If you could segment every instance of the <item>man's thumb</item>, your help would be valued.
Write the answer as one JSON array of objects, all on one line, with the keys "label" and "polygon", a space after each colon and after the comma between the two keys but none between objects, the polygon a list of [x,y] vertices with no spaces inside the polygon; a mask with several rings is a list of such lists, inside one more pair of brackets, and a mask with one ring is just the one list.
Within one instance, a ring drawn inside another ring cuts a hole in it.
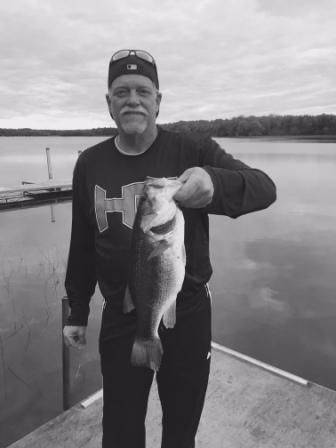
[{"label": "man's thumb", "polygon": [[185,170],[177,180],[182,183],[185,183],[189,178],[192,173],[193,168],[187,168],[189,169]]}]

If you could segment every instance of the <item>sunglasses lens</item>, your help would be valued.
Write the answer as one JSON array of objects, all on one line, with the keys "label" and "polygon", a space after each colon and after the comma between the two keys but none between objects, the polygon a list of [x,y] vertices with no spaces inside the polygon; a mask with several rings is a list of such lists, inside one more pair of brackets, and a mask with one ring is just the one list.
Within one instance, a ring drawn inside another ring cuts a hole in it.
[{"label": "sunglasses lens", "polygon": [[155,65],[155,62],[153,57],[148,53],[144,51],[140,50],[136,50],[135,52],[136,56],[154,65]]},{"label": "sunglasses lens", "polygon": [[112,55],[111,62],[115,62],[119,60],[123,59],[131,55],[135,55],[139,58],[145,61],[150,63],[155,66],[155,61],[153,57],[147,52],[142,50],[119,50],[114,54]]},{"label": "sunglasses lens", "polygon": [[112,55],[111,61],[113,61],[114,62],[124,58],[128,57],[130,53],[130,50],[121,50]]}]

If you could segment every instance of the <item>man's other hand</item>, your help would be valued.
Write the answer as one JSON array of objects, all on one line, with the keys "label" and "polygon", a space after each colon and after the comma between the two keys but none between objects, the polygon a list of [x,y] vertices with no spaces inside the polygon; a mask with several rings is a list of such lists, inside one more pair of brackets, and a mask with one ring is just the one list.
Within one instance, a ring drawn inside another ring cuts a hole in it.
[{"label": "man's other hand", "polygon": [[186,170],[178,179],[183,185],[182,186],[175,195],[174,198],[182,207],[197,208],[202,208],[209,204],[212,200],[214,192],[214,187],[210,176],[204,168],[194,167]]},{"label": "man's other hand", "polygon": [[86,344],[86,339],[85,335],[86,331],[86,326],[77,326],[65,325],[63,331],[64,339],[67,346],[71,346],[76,348],[79,349],[83,349]]}]

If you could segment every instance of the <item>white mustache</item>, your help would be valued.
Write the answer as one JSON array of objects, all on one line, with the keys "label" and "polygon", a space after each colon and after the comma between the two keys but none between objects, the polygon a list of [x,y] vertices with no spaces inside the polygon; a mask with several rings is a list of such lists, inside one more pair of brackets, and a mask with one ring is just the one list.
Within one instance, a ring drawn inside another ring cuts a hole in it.
[{"label": "white mustache", "polygon": [[122,115],[133,114],[137,114],[146,116],[146,113],[144,111],[135,109],[128,109],[121,112]]}]

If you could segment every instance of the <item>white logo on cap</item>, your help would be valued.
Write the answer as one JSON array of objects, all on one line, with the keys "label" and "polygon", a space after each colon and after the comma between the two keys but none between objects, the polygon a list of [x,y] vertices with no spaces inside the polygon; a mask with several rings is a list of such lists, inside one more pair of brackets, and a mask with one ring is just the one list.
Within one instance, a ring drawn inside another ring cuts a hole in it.
[{"label": "white logo on cap", "polygon": [[135,64],[127,64],[127,70],[137,70],[137,65]]}]

